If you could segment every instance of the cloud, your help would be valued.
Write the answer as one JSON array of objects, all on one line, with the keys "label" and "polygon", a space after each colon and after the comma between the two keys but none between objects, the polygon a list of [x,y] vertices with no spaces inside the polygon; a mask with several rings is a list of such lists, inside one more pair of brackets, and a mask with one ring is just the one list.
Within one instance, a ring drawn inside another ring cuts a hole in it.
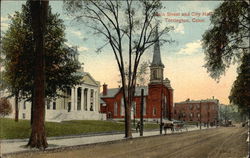
[{"label": "cloud", "polygon": [[83,38],[84,36],[82,32],[80,31],[70,30],[70,32],[79,38]]},{"label": "cloud", "polygon": [[89,48],[81,46],[79,46],[78,49],[78,51],[83,52],[89,50]]},{"label": "cloud", "polygon": [[201,41],[199,40],[192,42],[186,44],[185,47],[180,49],[177,53],[178,54],[189,55],[199,52],[199,51],[201,47]]},{"label": "cloud", "polygon": [[[88,51],[89,49],[89,48],[82,46],[77,46],[77,50],[81,52]],[[73,47],[74,45],[68,42],[66,42],[64,43],[70,47]]]},{"label": "cloud", "polygon": [[179,25],[175,26],[175,28],[174,32],[177,33],[184,34],[185,33],[184,30],[184,25],[182,24],[177,24]]}]

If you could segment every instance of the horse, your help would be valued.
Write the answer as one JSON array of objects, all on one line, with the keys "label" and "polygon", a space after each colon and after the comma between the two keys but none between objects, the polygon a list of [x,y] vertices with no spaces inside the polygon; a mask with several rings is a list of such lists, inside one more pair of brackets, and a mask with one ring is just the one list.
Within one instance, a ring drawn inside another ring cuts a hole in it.
[{"label": "horse", "polygon": [[167,133],[167,129],[171,129],[172,132],[174,132],[174,124],[172,123],[162,123],[162,124],[165,134]]},{"label": "horse", "polygon": [[175,126],[175,130],[178,131],[182,131],[182,129],[186,129],[184,130],[188,131],[187,127],[185,127],[184,123],[177,123]]}]

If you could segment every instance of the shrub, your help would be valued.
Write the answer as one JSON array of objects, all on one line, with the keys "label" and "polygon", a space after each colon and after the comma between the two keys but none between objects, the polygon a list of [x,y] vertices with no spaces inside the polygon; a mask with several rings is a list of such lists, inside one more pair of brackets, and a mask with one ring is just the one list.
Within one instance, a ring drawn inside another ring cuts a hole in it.
[{"label": "shrub", "polygon": [[4,116],[3,117],[10,114],[12,111],[12,107],[8,99],[4,98],[0,98],[0,116]]}]

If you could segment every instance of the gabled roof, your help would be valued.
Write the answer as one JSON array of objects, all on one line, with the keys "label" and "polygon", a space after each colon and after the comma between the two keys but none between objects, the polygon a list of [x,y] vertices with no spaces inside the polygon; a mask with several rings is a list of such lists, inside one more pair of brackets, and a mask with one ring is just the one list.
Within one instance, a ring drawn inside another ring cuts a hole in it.
[{"label": "gabled roof", "polygon": [[84,84],[94,85],[95,86],[99,86],[99,82],[94,79],[88,72],[80,72],[78,73],[82,73],[83,77],[83,80]]},{"label": "gabled roof", "polygon": [[[112,88],[107,90],[107,95],[103,96],[103,93],[100,94],[100,97],[103,98],[111,98],[115,97],[116,93],[117,95],[118,93],[119,92],[121,88]],[[141,89],[144,89],[144,96],[147,96],[148,94],[148,87],[146,86],[137,86],[135,90],[135,95],[133,96],[141,96]]]},{"label": "gabled roof", "polygon": [[118,93],[121,88],[112,88],[107,90],[107,95],[103,96],[103,93],[100,94],[100,97],[103,98],[112,98]]}]

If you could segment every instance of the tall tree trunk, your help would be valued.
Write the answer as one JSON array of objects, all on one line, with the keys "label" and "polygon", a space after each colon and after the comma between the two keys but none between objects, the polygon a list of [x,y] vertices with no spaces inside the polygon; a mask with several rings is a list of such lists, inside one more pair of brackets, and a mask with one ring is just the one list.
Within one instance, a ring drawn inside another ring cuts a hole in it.
[{"label": "tall tree trunk", "polygon": [[19,109],[18,104],[19,92],[16,92],[15,97],[15,121],[18,122],[19,118]]},{"label": "tall tree trunk", "polygon": [[128,91],[129,91],[127,87],[124,90],[125,96],[124,94],[125,109],[125,138],[132,138],[131,123],[131,102],[129,94],[128,96]]},{"label": "tall tree trunk", "polygon": [[28,145],[28,146],[33,147],[41,148],[45,148],[48,146],[46,138],[45,127],[45,93],[45,84],[44,55],[44,35],[47,17],[48,7],[48,1],[37,0],[35,1],[31,1],[31,16],[33,33],[35,41],[35,69],[34,86],[35,84],[34,91],[34,104],[35,106],[33,116],[32,130]]},{"label": "tall tree trunk", "polygon": [[31,99],[31,112],[30,125],[34,124],[33,123],[33,119],[34,115],[33,117],[34,111],[34,90],[32,90]]}]

